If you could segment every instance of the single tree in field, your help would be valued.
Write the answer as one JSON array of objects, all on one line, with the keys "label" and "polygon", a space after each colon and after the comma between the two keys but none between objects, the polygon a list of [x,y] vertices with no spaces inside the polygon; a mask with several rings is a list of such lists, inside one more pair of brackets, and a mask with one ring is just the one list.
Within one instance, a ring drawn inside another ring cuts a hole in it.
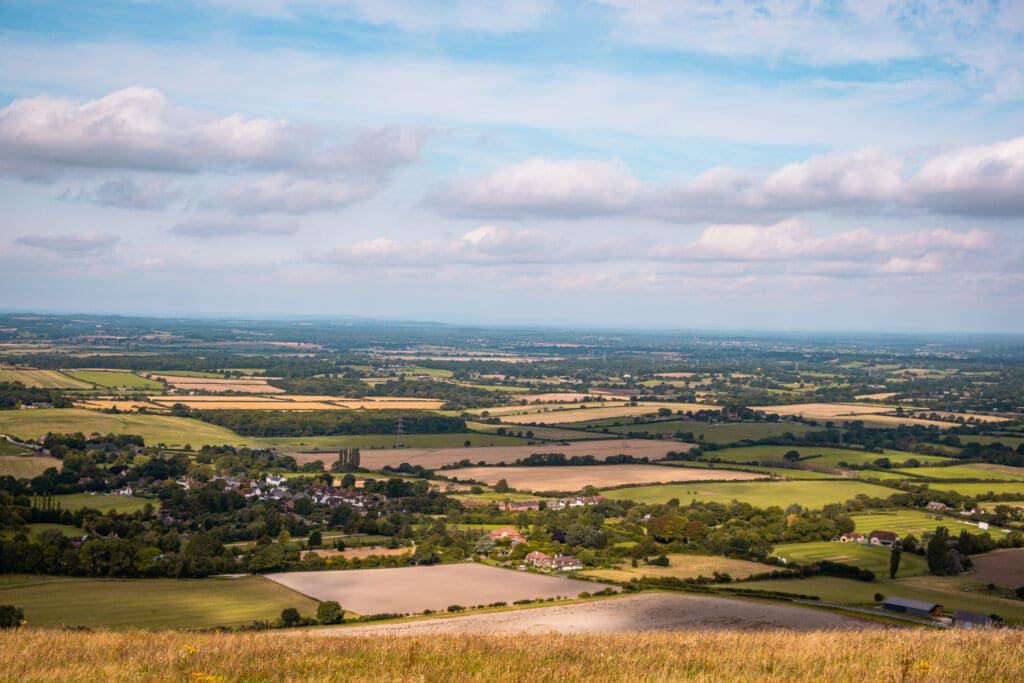
[{"label": "single tree in field", "polygon": [[784,459],[789,462],[798,462],[800,459],[800,455],[798,451],[794,450],[790,450],[783,455]]},{"label": "single tree in field", "polygon": [[926,557],[929,569],[932,574],[939,575],[945,575],[947,572],[947,559],[949,547],[949,536],[947,527],[939,526],[936,530],[933,536],[928,543],[926,551]]},{"label": "single tree in field", "polygon": [[316,619],[322,624],[336,624],[343,623],[344,619],[344,613],[338,602],[334,601],[325,601],[318,604]]},{"label": "single tree in field", "polygon": [[307,547],[317,547],[323,544],[322,533],[318,530],[313,530],[309,535],[307,541]]},{"label": "single tree in field", "polygon": [[506,479],[501,479],[495,484],[494,488],[495,492],[504,493],[509,491],[509,485]]},{"label": "single tree in field", "polygon": [[891,580],[895,578],[898,571],[901,559],[902,551],[903,550],[901,541],[896,540],[891,547],[890,564],[889,572]]},{"label": "single tree in field", "polygon": [[301,616],[296,608],[287,608],[282,611],[280,617],[282,622],[285,627],[290,627],[295,626],[301,621]]}]

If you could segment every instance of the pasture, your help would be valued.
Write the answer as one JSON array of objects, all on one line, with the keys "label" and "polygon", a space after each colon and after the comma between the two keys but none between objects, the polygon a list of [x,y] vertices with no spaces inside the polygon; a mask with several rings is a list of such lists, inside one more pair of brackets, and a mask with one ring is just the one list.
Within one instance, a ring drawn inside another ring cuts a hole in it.
[{"label": "pasture", "polygon": [[42,455],[0,455],[0,476],[11,476],[17,479],[24,478],[30,479],[41,474],[47,469],[53,467],[61,469],[63,463],[60,459]]},{"label": "pasture", "polygon": [[472,464],[494,464],[503,463],[512,464],[535,453],[562,453],[567,457],[591,455],[600,460],[610,456],[623,454],[647,458],[652,461],[662,459],[670,451],[684,452],[692,448],[692,444],[646,440],[617,439],[571,442],[567,445],[546,443],[534,445],[457,448],[406,448],[362,452],[361,465],[369,469],[379,469],[386,465],[395,466],[403,462],[430,468],[434,468],[467,460]]},{"label": "pasture", "polygon": [[159,500],[140,497],[81,493],[74,494],[63,494],[53,496],[53,500],[60,505],[61,509],[72,511],[83,508],[96,509],[103,513],[112,510],[122,513],[135,512],[143,509],[147,504],[157,508],[160,504]]},{"label": "pasture", "polygon": [[91,389],[92,385],[74,378],[57,370],[44,370],[24,368],[5,367],[0,367],[0,382],[19,382],[27,387],[42,388],[73,389]]},{"label": "pasture", "polygon": [[[937,526],[946,526],[953,535],[958,535],[962,529],[972,533],[983,533],[978,527],[964,522],[957,518],[916,510],[899,509],[892,511],[881,511],[851,515],[856,531],[867,534],[875,530],[893,531],[902,537],[913,533],[920,541],[923,534],[933,532]],[[1000,533],[995,529],[990,529],[991,534]]]},{"label": "pasture", "polygon": [[163,385],[158,382],[127,371],[101,370],[86,370],[67,370],[63,372],[76,379],[101,388],[120,388],[163,391]]},{"label": "pasture", "polygon": [[[810,479],[836,479],[836,475],[814,470],[754,465],[737,463],[719,463],[700,461],[665,460],[658,463],[669,466],[678,466],[692,468],[700,468],[748,471],[764,474],[781,479],[805,480]],[[871,471],[872,476],[877,472]]]},{"label": "pasture", "polygon": [[0,576],[0,603],[17,605],[22,608],[30,626],[57,627],[64,625],[114,629],[140,628],[144,629],[205,628],[220,626],[239,626],[255,620],[275,620],[285,607],[294,607],[307,616],[315,613],[316,602],[271,581],[253,576],[234,579],[147,579],[125,580],[15,575]]},{"label": "pasture", "polygon": [[38,409],[19,411],[0,411],[0,432],[26,439],[32,439],[44,436],[49,432],[66,433],[82,432],[87,435],[96,432],[101,434],[114,433],[135,434],[143,437],[147,445],[162,443],[172,446],[181,446],[189,444],[196,448],[206,444],[245,444],[248,440],[229,430],[188,418],[157,415],[123,414],[109,414],[81,409]]},{"label": "pasture", "polygon": [[606,581],[627,582],[635,578],[652,577],[672,577],[680,579],[696,578],[700,576],[711,577],[716,572],[729,574],[734,579],[744,579],[752,575],[764,572],[773,571],[776,567],[755,562],[718,556],[674,553],[667,555],[669,566],[665,567],[640,563],[635,569],[627,563],[613,569],[596,569],[582,571],[581,575]]},{"label": "pasture", "polygon": [[775,423],[731,423],[711,424],[690,420],[668,420],[658,422],[622,425],[609,427],[609,431],[619,433],[641,432],[654,435],[671,434],[678,432],[692,432],[696,441],[722,445],[734,443],[747,439],[755,440],[782,436],[787,433],[791,433],[795,436],[801,436],[815,429],[802,423],[783,422]]},{"label": "pasture", "polygon": [[475,563],[360,570],[270,573],[265,577],[290,589],[318,600],[336,600],[347,610],[360,614],[391,613],[416,613],[428,609],[443,610],[452,605],[472,606],[526,599],[557,597],[575,597],[581,592],[599,590],[602,585],[567,578],[501,569]]},{"label": "pasture", "polygon": [[1018,494],[1024,498],[1024,482],[959,482],[931,481],[926,483],[930,489],[945,491],[953,491],[966,496],[983,496],[990,493],[1001,494]]},{"label": "pasture", "polygon": [[470,430],[482,433],[493,434],[499,429],[505,430],[505,434],[521,434],[527,438],[549,441],[567,441],[617,438],[617,435],[591,432],[580,429],[575,429],[556,427],[534,426],[525,427],[521,426],[496,425],[478,422],[467,422],[467,426]]},{"label": "pasture", "polygon": [[648,465],[621,464],[616,465],[566,466],[541,467],[537,466],[474,467],[443,471],[444,476],[465,481],[480,481],[492,486],[503,478],[511,488],[530,491],[578,491],[588,486],[595,486],[599,488],[629,484],[637,484],[716,480],[736,481],[760,479],[766,475],[746,472]]},{"label": "pasture", "polygon": [[1016,449],[1020,447],[1024,442],[1024,437],[999,434],[995,435],[963,435],[959,436],[961,443],[978,443],[984,445],[988,445],[996,443],[1000,443],[1005,446]]},{"label": "pasture", "polygon": [[[861,607],[875,607],[874,595],[877,591],[887,597],[896,596],[922,601],[939,603],[948,611],[961,609],[988,614],[998,614],[1009,621],[1024,624],[1024,601],[1007,599],[987,592],[984,585],[961,577],[942,577],[925,575],[878,582],[868,582],[832,577],[812,577],[804,579],[788,579],[757,581],[745,583],[744,588],[754,590],[777,591],[818,596],[822,601]],[[904,552],[903,561],[908,557]]]},{"label": "pasture", "polygon": [[967,479],[1013,481],[1024,481],[1024,468],[984,463],[972,463],[974,464],[956,465],[941,467],[928,467],[910,468],[902,471],[908,474],[937,479]]},{"label": "pasture", "polygon": [[950,462],[948,458],[918,454],[888,449],[881,453],[871,452],[863,450],[817,446],[783,446],[764,445],[760,446],[744,446],[706,452],[704,458],[717,458],[729,462],[753,463],[766,462],[782,462],[787,451],[794,450],[800,454],[800,465],[831,467],[842,467],[841,463],[852,465],[868,465],[883,457],[889,459],[895,466],[914,459],[923,464]]},{"label": "pasture", "polygon": [[855,480],[789,481],[765,481],[695,483],[630,487],[603,491],[602,495],[608,498],[650,504],[663,504],[674,498],[687,505],[691,500],[710,501],[726,504],[736,501],[759,507],[779,506],[783,508],[795,503],[809,509],[818,509],[830,503],[841,503],[863,494],[871,497],[886,498],[895,493],[892,489]]},{"label": "pasture", "polygon": [[[43,531],[54,530],[60,531],[64,536],[71,538],[80,537],[84,535],[85,531],[81,528],[70,525],[55,523],[31,523],[26,525],[29,538],[37,538]],[[0,536],[12,537],[14,534],[14,529],[9,528],[0,532]]]},{"label": "pasture", "polygon": [[[824,560],[828,560],[856,566],[874,572],[879,579],[889,578],[890,548],[854,543],[844,543],[829,541],[820,542],[783,544],[775,546],[773,554],[790,562],[805,565]],[[905,552],[901,557],[897,578],[922,575],[928,572],[927,563],[924,558],[913,553]]]}]

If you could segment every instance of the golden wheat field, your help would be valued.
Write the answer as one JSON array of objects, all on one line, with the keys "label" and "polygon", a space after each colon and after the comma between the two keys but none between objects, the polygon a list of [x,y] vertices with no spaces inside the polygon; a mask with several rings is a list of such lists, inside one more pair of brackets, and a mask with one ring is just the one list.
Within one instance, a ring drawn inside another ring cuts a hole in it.
[{"label": "golden wheat field", "polygon": [[268,394],[284,393],[284,389],[267,384],[267,378],[240,378],[226,379],[156,374],[146,374],[147,378],[163,382],[169,387],[183,391],[236,392],[245,393]]},{"label": "golden wheat field", "polygon": [[195,682],[400,680],[439,681],[459,680],[644,681],[891,681],[895,682],[970,681],[974,683],[1024,680],[1024,641],[1016,631],[965,631],[901,630],[796,632],[780,630],[751,631],[705,630],[600,636],[543,634],[503,636],[473,636],[297,638],[280,633],[231,634],[170,632],[82,633],[24,629],[0,635],[0,679],[7,681],[191,681]]},{"label": "golden wheat field", "polygon": [[392,409],[415,410],[436,410],[441,408],[443,401],[432,399],[380,397],[362,398],[279,394],[272,397],[241,396],[237,397],[209,396],[159,396],[149,399],[158,405],[168,407],[178,403],[194,409],[219,410],[242,409],[251,410],[293,410],[298,411],[360,409],[371,410]]},{"label": "golden wheat field", "polygon": [[[801,416],[806,419],[811,419],[841,422],[859,420],[869,423],[887,425],[913,425],[934,426],[945,428],[957,426],[955,422],[928,420],[908,415],[895,415],[896,406],[880,404],[819,403],[758,406],[750,406],[754,410],[786,416]],[[921,408],[903,408],[907,411],[920,411]]]}]

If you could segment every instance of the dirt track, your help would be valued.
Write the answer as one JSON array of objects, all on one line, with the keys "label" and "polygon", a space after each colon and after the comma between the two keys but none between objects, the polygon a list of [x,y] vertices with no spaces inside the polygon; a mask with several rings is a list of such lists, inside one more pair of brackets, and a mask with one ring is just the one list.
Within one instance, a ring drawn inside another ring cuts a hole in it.
[{"label": "dirt track", "polygon": [[755,630],[771,628],[783,628],[806,631],[828,629],[853,629],[876,628],[876,624],[809,608],[723,598],[663,593],[647,593],[606,600],[440,619],[427,619],[402,623],[316,629],[302,634],[329,636],[360,635],[399,635],[545,633],[610,633],[707,628],[729,630]]}]

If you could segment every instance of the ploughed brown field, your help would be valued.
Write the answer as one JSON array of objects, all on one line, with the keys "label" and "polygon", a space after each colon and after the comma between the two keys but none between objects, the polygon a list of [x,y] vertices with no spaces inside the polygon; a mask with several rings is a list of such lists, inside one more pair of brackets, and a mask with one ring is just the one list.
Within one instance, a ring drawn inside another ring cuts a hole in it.
[{"label": "ploughed brown field", "polygon": [[417,613],[428,609],[443,610],[452,605],[467,607],[526,599],[557,597],[576,597],[580,592],[600,590],[607,585],[556,576],[550,576],[497,568],[475,563],[454,564],[380,569],[268,573],[267,578],[297,592],[321,601],[337,600],[345,610],[361,614],[398,613]]},{"label": "ploughed brown field", "polygon": [[[412,448],[364,450],[361,455],[361,466],[370,469],[379,469],[387,465],[396,466],[404,462],[429,468],[434,468],[467,460],[474,465],[483,462],[489,464],[505,463],[512,464],[535,453],[563,453],[566,457],[590,455],[602,460],[610,456],[622,454],[645,457],[652,461],[664,459],[668,452],[686,452],[693,448],[694,444],[667,441],[622,439],[618,440],[592,440],[571,442],[567,445],[548,443],[529,446],[509,446],[454,448]],[[316,458],[322,460],[330,454],[319,453]]]},{"label": "ploughed brown field", "polygon": [[736,481],[768,478],[765,474],[717,469],[704,469],[650,465],[620,464],[616,465],[568,466],[538,467],[534,466],[490,467],[474,467],[451,470],[440,473],[447,477],[457,477],[461,480],[479,481],[492,485],[503,479],[514,489],[534,491],[578,491],[590,485],[600,488],[629,484],[665,483],[699,481]]},{"label": "ploughed brown field", "polygon": [[1013,548],[1011,549],[1000,549],[984,554],[971,556],[973,567],[970,574],[970,578],[983,583],[993,583],[997,585],[1014,589],[1024,586],[1024,548]]},{"label": "ploughed brown field", "polygon": [[612,599],[463,616],[458,618],[428,619],[398,623],[318,629],[307,633],[319,635],[377,635],[402,636],[452,634],[578,633],[617,633],[688,629],[758,630],[772,628],[806,631],[837,628],[860,630],[876,628],[877,624],[809,608],[723,598],[665,593],[647,593]]}]

